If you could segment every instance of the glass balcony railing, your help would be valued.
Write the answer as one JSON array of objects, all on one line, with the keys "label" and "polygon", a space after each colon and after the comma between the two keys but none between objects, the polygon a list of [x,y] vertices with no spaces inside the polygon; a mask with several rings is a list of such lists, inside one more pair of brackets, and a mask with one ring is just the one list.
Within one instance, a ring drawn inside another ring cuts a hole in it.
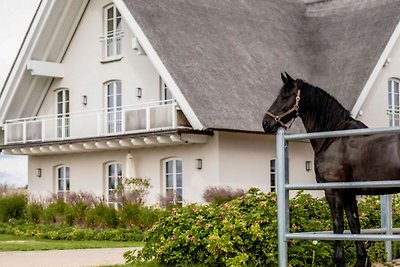
[{"label": "glass balcony railing", "polygon": [[63,114],[58,114],[10,120],[6,120],[4,126],[4,144],[10,144],[32,142],[44,142],[48,141],[85,138],[117,135],[173,129],[177,128],[182,114],[178,114],[177,105],[174,99],[166,101],[150,102],[131,106],[127,106],[82,112]]}]

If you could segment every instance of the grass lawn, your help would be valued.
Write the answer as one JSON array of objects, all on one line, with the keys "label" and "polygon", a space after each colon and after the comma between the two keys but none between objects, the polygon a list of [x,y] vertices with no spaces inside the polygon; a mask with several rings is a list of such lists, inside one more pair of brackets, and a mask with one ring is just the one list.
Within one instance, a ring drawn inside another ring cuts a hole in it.
[{"label": "grass lawn", "polygon": [[130,242],[108,241],[92,241],[94,240],[86,241],[57,240],[35,239],[36,238],[19,237],[11,235],[0,234],[0,251],[20,251],[43,250],[53,250],[74,249],[97,248],[107,248],[128,247],[132,247],[143,246],[143,243],[139,242]]}]

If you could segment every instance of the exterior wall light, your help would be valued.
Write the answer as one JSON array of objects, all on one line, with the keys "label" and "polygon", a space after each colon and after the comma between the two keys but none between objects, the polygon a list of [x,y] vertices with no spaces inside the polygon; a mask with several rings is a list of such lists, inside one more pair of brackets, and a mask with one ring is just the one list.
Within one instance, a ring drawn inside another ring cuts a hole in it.
[{"label": "exterior wall light", "polygon": [[142,88],[138,87],[136,92],[136,96],[139,98],[143,97],[142,96]]},{"label": "exterior wall light", "polygon": [[82,103],[85,107],[87,104],[87,96],[86,95],[82,95]]},{"label": "exterior wall light", "polygon": [[41,168],[37,168],[36,171],[36,176],[39,178],[41,178],[42,174],[42,169]]},{"label": "exterior wall light", "polygon": [[305,165],[306,171],[310,171],[312,167],[311,166],[311,161],[305,161]]},{"label": "exterior wall light", "polygon": [[195,161],[195,165],[196,169],[202,169],[202,159],[196,159]]}]

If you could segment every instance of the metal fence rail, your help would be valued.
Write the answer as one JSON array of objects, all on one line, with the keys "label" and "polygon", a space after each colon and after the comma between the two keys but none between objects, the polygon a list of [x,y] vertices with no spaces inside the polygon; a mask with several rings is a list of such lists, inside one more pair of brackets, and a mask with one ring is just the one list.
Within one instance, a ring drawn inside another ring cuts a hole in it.
[{"label": "metal fence rail", "polygon": [[[313,190],[355,188],[368,188],[372,187],[379,188],[400,187],[400,180],[384,181],[322,183],[308,184],[289,184],[285,163],[288,156],[287,147],[288,141],[336,137],[356,136],[391,133],[400,133],[400,127],[392,127],[388,128],[360,129],[301,134],[286,135],[283,129],[278,130],[276,138],[276,149],[277,185],[278,225],[278,235],[279,267],[288,267],[288,258],[287,241],[291,239],[326,240],[385,241],[385,246],[387,261],[392,261],[392,250],[391,241],[400,241],[400,235],[394,235],[392,227],[392,203],[390,194],[381,196],[381,229],[372,229],[367,234],[365,230],[360,234],[336,234],[324,232],[290,233],[289,204],[289,190]],[[372,234],[373,230],[377,234]]]}]

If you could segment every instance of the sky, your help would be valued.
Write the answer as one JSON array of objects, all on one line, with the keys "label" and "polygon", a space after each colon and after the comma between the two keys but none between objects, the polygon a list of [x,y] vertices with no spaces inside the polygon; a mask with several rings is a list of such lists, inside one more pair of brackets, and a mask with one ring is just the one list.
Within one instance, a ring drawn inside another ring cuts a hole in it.
[{"label": "sky", "polygon": [[[0,9],[0,15],[3,23],[0,24],[0,36],[2,36],[0,43],[0,89],[2,88],[9,71],[21,45],[23,39],[40,0],[1,0]],[[27,184],[27,156],[18,156],[0,155],[0,183],[5,183],[16,186],[23,186]]]}]

